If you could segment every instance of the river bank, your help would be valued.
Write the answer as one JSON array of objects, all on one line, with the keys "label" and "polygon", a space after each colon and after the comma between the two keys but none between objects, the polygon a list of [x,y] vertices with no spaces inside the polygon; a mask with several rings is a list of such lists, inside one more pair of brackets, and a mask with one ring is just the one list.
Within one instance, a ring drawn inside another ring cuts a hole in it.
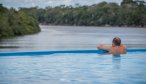
[{"label": "river bank", "polygon": [[41,31],[38,23],[37,20],[36,20],[31,16],[21,11],[17,11],[14,9],[13,8],[9,9],[5,7],[1,4],[0,5],[0,39],[10,37],[25,35],[30,34],[37,33]]},{"label": "river bank", "polygon": [[96,26],[92,25],[88,26],[82,25],[71,25],[67,24],[61,25],[49,24],[43,23],[39,23],[39,25],[43,25],[41,26],[45,25],[50,26],[68,26],[81,27],[112,27],[110,28],[114,27],[121,28],[123,27],[128,28],[146,28],[146,26],[138,26],[132,25],[134,26],[123,25],[119,25],[121,26],[117,25],[113,26],[111,25],[105,24],[107,25]]}]

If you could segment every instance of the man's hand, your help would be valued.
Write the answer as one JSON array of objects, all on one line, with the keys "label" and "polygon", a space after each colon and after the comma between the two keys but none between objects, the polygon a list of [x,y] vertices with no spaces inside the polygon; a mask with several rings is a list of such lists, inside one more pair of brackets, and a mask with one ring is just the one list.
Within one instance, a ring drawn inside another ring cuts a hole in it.
[{"label": "man's hand", "polygon": [[99,45],[98,47],[97,45],[97,49],[102,49],[103,45]]}]

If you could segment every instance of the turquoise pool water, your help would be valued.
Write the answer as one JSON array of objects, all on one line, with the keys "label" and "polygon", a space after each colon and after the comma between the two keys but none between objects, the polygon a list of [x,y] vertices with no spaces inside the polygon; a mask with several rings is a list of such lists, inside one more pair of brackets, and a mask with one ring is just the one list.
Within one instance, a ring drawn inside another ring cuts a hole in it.
[{"label": "turquoise pool water", "polygon": [[4,56],[0,57],[0,84],[146,84],[146,56],[146,52],[133,52],[122,55],[120,57],[116,57],[112,55],[108,55],[90,54],[55,54],[40,56],[10,56],[6,57]]}]

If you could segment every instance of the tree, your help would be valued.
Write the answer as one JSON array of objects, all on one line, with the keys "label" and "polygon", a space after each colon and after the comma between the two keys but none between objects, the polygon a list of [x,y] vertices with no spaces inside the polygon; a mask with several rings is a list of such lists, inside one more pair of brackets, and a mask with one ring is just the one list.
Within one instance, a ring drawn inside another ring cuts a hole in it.
[{"label": "tree", "polygon": [[121,3],[122,7],[124,5],[132,5],[136,3],[132,0],[123,0]]},{"label": "tree", "polygon": [[4,7],[1,5],[0,6],[0,24],[1,22],[0,27],[0,38],[14,36],[28,34],[35,33],[40,31],[40,29],[36,20],[37,19],[35,19],[31,16],[30,16],[23,12],[19,11],[17,11],[13,8],[8,9]]},{"label": "tree", "polygon": [[111,3],[103,2],[96,4],[90,5],[92,6],[84,5],[82,6],[78,4],[75,6],[68,6],[62,5],[54,7],[50,7],[50,6],[43,9],[37,8],[38,7],[32,8],[22,8],[18,11],[22,11],[33,17],[35,17],[39,23],[43,24],[60,25],[75,25],[94,26],[103,26],[107,25],[116,26],[145,26],[146,21],[146,11],[145,2],[142,1],[144,0],[123,0],[120,6],[116,3]]}]

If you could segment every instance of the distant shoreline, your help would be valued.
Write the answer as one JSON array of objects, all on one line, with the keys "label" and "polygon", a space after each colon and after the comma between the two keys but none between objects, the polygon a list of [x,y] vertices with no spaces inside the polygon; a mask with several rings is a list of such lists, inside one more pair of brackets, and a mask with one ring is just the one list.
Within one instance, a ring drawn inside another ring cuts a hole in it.
[{"label": "distant shoreline", "polygon": [[116,27],[123,28],[121,27],[132,28],[146,28],[146,26],[143,27],[139,26],[125,26],[127,25],[123,26],[114,26],[106,25],[100,26],[88,25],[89,26],[83,25],[60,25],[48,24],[43,24],[39,23],[39,26],[45,26],[43,25],[48,26],[68,26],[81,27]]}]

